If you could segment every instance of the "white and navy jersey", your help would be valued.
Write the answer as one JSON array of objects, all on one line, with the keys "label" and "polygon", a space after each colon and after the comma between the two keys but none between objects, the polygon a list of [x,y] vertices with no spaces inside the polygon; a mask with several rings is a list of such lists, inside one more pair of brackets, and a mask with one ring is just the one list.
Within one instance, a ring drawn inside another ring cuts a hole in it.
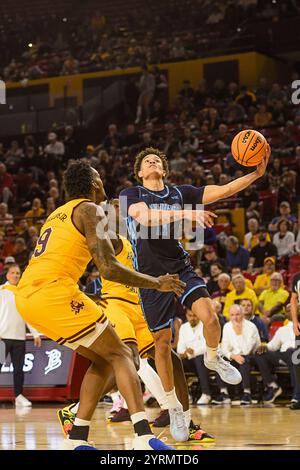
[{"label": "white and navy jersey", "polygon": [[[197,204],[202,204],[204,187],[195,187],[191,185],[182,185],[180,186],[165,186],[162,191],[152,191],[142,186],[137,186],[123,190],[120,194],[120,202],[122,214],[127,220],[127,227],[130,240],[132,244],[135,256],[135,268],[139,271],[150,275],[157,276],[167,273],[177,273],[190,264],[189,255],[178,240],[180,223],[175,223],[153,227],[141,227],[140,224],[128,215],[128,210],[131,205],[136,203],[145,202],[150,209],[165,210],[179,210],[183,209],[185,205],[189,205],[188,209],[194,209]],[[143,233],[147,232],[148,237],[143,237],[139,236],[143,228]]]},{"label": "white and navy jersey", "polygon": [[300,305],[300,272],[294,276],[292,283],[292,292],[296,293],[298,297],[298,302]]}]

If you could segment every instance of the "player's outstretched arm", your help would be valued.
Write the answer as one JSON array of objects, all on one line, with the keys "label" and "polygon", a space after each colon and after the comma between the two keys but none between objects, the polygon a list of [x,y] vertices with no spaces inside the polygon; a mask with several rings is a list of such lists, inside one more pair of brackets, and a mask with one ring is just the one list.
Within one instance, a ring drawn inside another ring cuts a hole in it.
[{"label": "player's outstretched arm", "polygon": [[267,166],[271,151],[269,145],[267,145],[265,153],[265,157],[263,161],[258,165],[255,171],[249,174],[239,178],[227,184],[222,186],[214,185],[210,185],[206,186],[204,191],[203,198],[203,204],[209,204],[217,201],[221,199],[227,198],[245,189],[246,188],[259,178],[264,175]]},{"label": "player's outstretched arm", "polygon": [[144,226],[161,226],[167,224],[169,224],[186,219],[197,222],[197,224],[203,227],[212,227],[214,223],[215,214],[209,211],[189,210],[170,210],[150,209],[145,202],[141,202],[130,205],[128,214],[139,223]]},{"label": "player's outstretched arm", "polygon": [[185,285],[176,275],[169,275],[161,276],[157,278],[139,273],[129,269],[117,261],[107,228],[107,220],[105,215],[103,209],[93,203],[86,202],[80,205],[74,210],[73,219],[75,225],[85,236],[90,253],[101,275],[105,278],[109,280],[136,287],[155,289],[165,291],[172,291],[179,295],[182,293]]}]

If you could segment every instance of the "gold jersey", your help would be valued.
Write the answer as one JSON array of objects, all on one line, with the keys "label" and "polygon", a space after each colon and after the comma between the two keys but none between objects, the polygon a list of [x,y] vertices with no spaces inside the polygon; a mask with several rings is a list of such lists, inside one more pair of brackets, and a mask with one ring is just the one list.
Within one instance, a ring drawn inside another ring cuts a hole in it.
[{"label": "gold jersey", "polygon": [[91,255],[88,248],[85,236],[75,227],[72,219],[74,209],[81,203],[90,200],[86,199],[74,199],[61,206],[52,212],[41,229],[40,236],[37,242],[36,246],[29,264],[25,270],[18,285],[18,291],[26,296],[30,295],[43,286],[58,279],[66,279],[73,280],[76,284],[85,270],[87,265],[91,259]]},{"label": "gold jersey", "polygon": [[[105,298],[114,298],[130,302],[132,303],[139,304],[139,292],[138,288],[134,287],[128,286],[111,281],[101,278],[102,286],[102,296]],[[130,242],[125,238],[119,235],[119,237],[122,242],[123,246],[121,252],[115,257],[118,261],[129,269],[133,270],[133,251]]]}]

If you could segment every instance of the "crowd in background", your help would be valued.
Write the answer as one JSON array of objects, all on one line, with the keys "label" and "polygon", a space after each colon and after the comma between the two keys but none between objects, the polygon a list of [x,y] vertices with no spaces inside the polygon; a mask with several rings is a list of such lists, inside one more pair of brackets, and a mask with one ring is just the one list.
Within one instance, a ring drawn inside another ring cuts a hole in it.
[{"label": "crowd in background", "polygon": [[[109,2],[104,2],[100,11],[98,2],[85,2],[84,8],[80,7],[77,1],[68,1],[65,13],[58,13],[45,2],[39,2],[38,8],[31,3],[28,12],[24,6],[21,14],[14,10],[14,5],[9,2],[6,9],[4,4],[0,22],[0,53],[2,60],[0,71],[0,78],[7,82],[104,70],[120,69],[147,63],[161,63],[192,59],[230,47],[240,48],[245,43],[247,35],[253,34],[253,27],[261,21],[276,23],[283,19],[299,16],[300,8],[296,0],[273,1],[257,0],[231,0],[211,2],[207,0],[169,0],[162,2],[155,0],[145,8],[144,2],[122,2],[116,6],[115,10],[109,10]],[[270,40],[270,34],[263,40],[264,44]]]},{"label": "crowd in background", "polygon": [[[146,147],[158,147],[167,154],[170,168],[167,184],[191,184],[198,186],[213,184],[223,185],[251,170],[236,163],[230,151],[231,138],[241,129],[249,127],[259,129],[267,138],[273,151],[266,175],[247,189],[229,200],[222,201],[211,207],[223,221],[205,232],[204,247],[189,249],[190,233],[182,241],[190,253],[192,262],[199,274],[204,277],[216,306],[224,331],[228,331],[227,355],[235,354],[228,345],[235,341],[227,326],[235,321],[238,326],[247,316],[258,330],[246,338],[254,338],[252,346],[271,340],[278,326],[284,327],[289,318],[288,307],[293,274],[299,270],[300,238],[297,203],[300,187],[300,110],[291,103],[289,86],[269,82],[262,77],[254,90],[233,82],[226,85],[221,78],[211,85],[203,81],[195,90],[187,80],[183,83],[175,103],[169,107],[165,98],[167,83],[161,77],[158,70],[149,70],[145,67],[139,83],[139,97],[126,124],[110,123],[103,140],[84,146],[74,127],[67,126],[58,133],[51,130],[42,141],[30,135],[14,140],[8,145],[0,144],[0,275],[3,279],[10,264],[15,262],[24,270],[29,260],[43,222],[52,211],[66,200],[62,188],[62,173],[71,159],[84,157],[99,171],[109,197],[117,196],[121,190],[134,184],[133,163],[136,153]],[[280,393],[280,386],[270,378],[268,364],[272,364],[272,358],[264,364],[261,355],[257,367],[261,370],[267,389],[265,401],[272,402]],[[245,238],[240,240],[234,235],[233,212],[234,208],[244,208]],[[99,274],[91,266],[81,280],[83,289],[96,280]],[[221,391],[220,403],[229,399],[225,384],[218,384]],[[244,386],[243,401],[247,404],[251,398],[248,381]],[[246,302],[249,306],[237,311],[233,307]],[[203,401],[211,399],[208,387],[204,392]],[[185,320],[185,313],[178,308],[178,316]],[[237,363],[243,359],[236,357]]]}]

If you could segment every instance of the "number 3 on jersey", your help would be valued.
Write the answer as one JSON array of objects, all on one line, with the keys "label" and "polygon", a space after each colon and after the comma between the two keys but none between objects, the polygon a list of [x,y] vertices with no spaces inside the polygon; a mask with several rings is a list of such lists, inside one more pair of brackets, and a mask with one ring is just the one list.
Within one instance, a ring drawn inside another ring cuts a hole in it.
[{"label": "number 3 on jersey", "polygon": [[52,233],[52,228],[50,227],[51,228],[47,228],[40,236],[37,242],[36,248],[34,252],[33,256],[38,257],[44,253],[46,249],[47,245],[48,242]]}]

